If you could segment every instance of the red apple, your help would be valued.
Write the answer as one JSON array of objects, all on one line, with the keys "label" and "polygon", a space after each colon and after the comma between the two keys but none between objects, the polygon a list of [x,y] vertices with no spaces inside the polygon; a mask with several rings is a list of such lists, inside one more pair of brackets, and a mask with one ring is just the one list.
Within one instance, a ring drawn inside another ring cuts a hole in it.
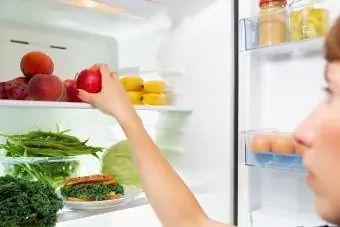
[{"label": "red apple", "polygon": [[89,68],[82,71],[77,75],[76,80],[76,84],[78,89],[81,89],[86,91],[90,93],[97,93],[101,91],[102,80],[100,70],[97,68]]},{"label": "red apple", "polygon": [[68,79],[64,81],[63,81],[66,92],[66,94],[65,101],[70,102],[84,102],[78,97],[77,92],[76,80]]}]

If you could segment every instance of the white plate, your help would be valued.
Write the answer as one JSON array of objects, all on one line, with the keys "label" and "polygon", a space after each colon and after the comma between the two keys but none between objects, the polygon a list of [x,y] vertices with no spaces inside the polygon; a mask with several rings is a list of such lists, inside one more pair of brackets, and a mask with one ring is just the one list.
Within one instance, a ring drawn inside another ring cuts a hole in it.
[{"label": "white plate", "polygon": [[[65,208],[72,210],[96,210],[107,209],[115,207],[124,205],[133,200],[140,195],[141,195],[142,191],[143,190],[136,188],[132,187],[131,187],[124,188],[125,192],[124,196],[120,198],[115,200],[95,201],[85,202],[73,201],[69,201],[63,200],[64,205],[64,209]],[[58,187],[57,192],[57,193],[60,198],[65,199],[61,196],[60,189]]]}]

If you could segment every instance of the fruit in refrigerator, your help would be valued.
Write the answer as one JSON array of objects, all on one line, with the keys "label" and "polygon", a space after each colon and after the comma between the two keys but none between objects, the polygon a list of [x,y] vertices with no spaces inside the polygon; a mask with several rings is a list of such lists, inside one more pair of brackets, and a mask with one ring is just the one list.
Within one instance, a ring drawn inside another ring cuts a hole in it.
[{"label": "fruit in refrigerator", "polygon": [[277,135],[273,135],[272,146],[272,152],[278,154],[293,154],[294,152],[294,145],[292,137],[289,135],[279,134],[275,134]]},{"label": "fruit in refrigerator", "polygon": [[144,93],[140,92],[131,91],[127,93],[129,94],[128,95],[132,104],[138,105],[142,104],[142,94]]},{"label": "fruit in refrigerator", "polygon": [[4,82],[0,82],[0,99],[6,99],[7,97],[5,93],[5,87],[6,83]]},{"label": "fruit in refrigerator", "polygon": [[97,93],[101,91],[102,81],[100,70],[97,68],[89,68],[82,71],[77,75],[76,80],[76,85],[78,89],[81,89],[86,91],[90,93]]},{"label": "fruit in refrigerator", "polygon": [[142,95],[142,100],[145,105],[164,105],[166,104],[166,100],[164,96],[165,95],[153,93],[146,93]]},{"label": "fruit in refrigerator", "polygon": [[157,94],[164,93],[166,90],[166,85],[163,81],[159,81],[155,80],[153,81],[149,81],[144,83],[143,87],[143,91],[147,93],[159,93]]},{"label": "fruit in refrigerator", "polygon": [[120,80],[122,84],[125,89],[125,90],[130,91],[142,91],[143,87],[143,82],[144,82],[142,78],[138,76],[126,76],[120,79]]},{"label": "fruit in refrigerator", "polygon": [[52,74],[54,70],[54,64],[51,58],[46,54],[42,52],[38,51],[33,51],[26,54],[22,57],[20,65],[22,73],[23,73],[25,77],[30,78],[38,74]]},{"label": "fruit in refrigerator", "polygon": [[29,96],[28,90],[28,86],[24,84],[16,84],[16,87],[13,88],[8,92],[7,97],[10,100],[26,100]]},{"label": "fruit in refrigerator", "polygon": [[70,102],[84,102],[78,97],[77,92],[76,80],[68,79],[64,81],[63,82],[65,89],[65,101]]},{"label": "fruit in refrigerator", "polygon": [[255,134],[251,140],[250,146],[250,150],[253,152],[271,152],[271,148],[272,136],[271,134]]},{"label": "fruit in refrigerator", "polygon": [[28,85],[29,95],[32,100],[41,101],[59,101],[63,98],[65,90],[62,82],[57,76],[53,75],[45,75],[41,74],[33,77],[30,81]]},{"label": "fruit in refrigerator", "polygon": [[5,96],[7,99],[10,95],[11,97],[11,90],[17,87],[18,85],[18,84],[14,82],[8,81],[9,82],[5,82],[4,89],[3,87]]},{"label": "fruit in refrigerator", "polygon": [[19,84],[23,84],[28,85],[28,80],[24,77],[17,77],[13,79],[8,82],[13,82]]}]

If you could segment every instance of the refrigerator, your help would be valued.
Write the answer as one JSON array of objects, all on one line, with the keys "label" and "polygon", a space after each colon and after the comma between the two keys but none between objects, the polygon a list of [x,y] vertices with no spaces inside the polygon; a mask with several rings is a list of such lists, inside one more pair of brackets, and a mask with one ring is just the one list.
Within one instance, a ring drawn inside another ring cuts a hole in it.
[{"label": "refrigerator", "polygon": [[[78,72],[96,63],[107,63],[111,70],[118,72],[119,76],[132,75],[139,75],[145,80],[164,80],[173,94],[173,104],[160,106],[137,105],[136,109],[146,128],[173,167],[193,192],[209,216],[222,222],[232,223],[234,211],[233,205],[234,165],[234,130],[234,10],[232,1],[190,0],[185,1],[175,0],[112,0],[100,1],[78,0],[5,0],[0,2],[0,62],[0,81],[6,81],[22,75],[20,68],[21,58],[30,51],[40,51],[48,54],[53,60],[55,65],[53,74],[64,80],[74,78]],[[55,130],[57,123],[60,129],[71,129],[71,134],[96,146],[109,147],[120,141],[125,140],[125,136],[116,120],[101,113],[87,104],[79,103],[32,101],[0,100],[1,133],[11,134],[26,133],[34,129]],[[103,211],[77,211],[63,210],[59,215],[57,227],[76,226],[161,226],[143,194],[126,205]],[[91,159],[82,168],[82,174],[92,174],[98,172],[100,167]]]},{"label": "refrigerator", "polygon": [[[238,4],[237,18],[239,22],[238,37],[239,51],[235,53],[238,59],[238,67],[235,72],[238,77],[238,124],[235,134],[239,132],[239,150],[238,183],[238,225],[243,227],[250,226],[320,226],[328,224],[320,219],[314,211],[313,196],[306,183],[305,174],[298,148],[291,139],[287,147],[280,147],[284,142],[279,145],[282,138],[291,138],[292,133],[312,111],[324,97],[322,89],[325,85],[324,78],[324,70],[325,64],[323,52],[324,35],[339,15],[339,1],[289,1],[282,7],[282,1],[277,1],[275,6],[283,8],[269,11],[267,7],[274,7],[263,4],[260,11],[260,1],[246,0],[240,0]],[[312,31],[314,13],[326,16],[322,20],[319,32]],[[271,136],[271,138],[258,136]]]},{"label": "refrigerator", "polygon": [[[293,36],[294,15],[300,16],[300,26],[294,27],[298,34],[315,25],[308,9],[321,9],[318,20],[327,20],[331,25],[339,12],[339,3],[335,0],[291,1],[280,11],[260,14],[259,2],[254,0],[48,0],[2,0],[0,4],[0,81],[6,81],[20,75],[20,60],[25,53],[36,50],[47,53],[55,62],[54,74],[63,79],[74,78],[79,71],[96,63],[106,63],[121,76],[130,75],[139,75],[145,80],[164,80],[172,92],[172,104],[160,106],[136,105],[135,107],[146,128],[171,165],[189,187],[209,217],[218,221],[245,227],[315,226],[325,224],[314,212],[312,195],[305,182],[301,157],[292,149],[284,150],[285,154],[277,154],[269,149],[256,153],[251,145],[256,134],[290,135],[323,97],[322,93],[324,62],[322,53],[325,25],[318,25],[315,37]],[[38,128],[46,130],[53,129],[58,125],[61,129],[71,129],[72,135],[89,140],[91,144],[107,147],[126,139],[115,119],[104,115],[87,104],[80,103],[0,100],[1,115],[0,133],[23,133]],[[162,226],[143,194],[128,203],[108,210],[86,211],[76,211],[64,210],[60,213],[57,226],[63,227],[74,226]],[[280,43],[264,45],[261,40],[261,24],[280,17],[280,29],[284,28]],[[82,168],[83,174],[97,173],[100,167],[91,159]]]}]

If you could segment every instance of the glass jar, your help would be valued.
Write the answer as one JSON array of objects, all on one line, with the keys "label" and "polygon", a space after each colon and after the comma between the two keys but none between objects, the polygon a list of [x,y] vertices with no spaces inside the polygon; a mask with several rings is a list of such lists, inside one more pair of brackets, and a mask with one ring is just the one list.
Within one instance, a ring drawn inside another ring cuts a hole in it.
[{"label": "glass jar", "polygon": [[287,41],[287,12],[286,8],[287,0],[261,0],[260,5],[261,11],[260,9],[259,26],[259,46],[261,47],[265,46],[278,44],[283,43]]},{"label": "glass jar", "polygon": [[299,2],[294,1],[291,5],[290,22],[290,35],[292,41],[296,41],[324,36],[328,30],[330,22],[329,10],[322,8],[315,7],[311,4],[305,5],[299,7]]}]

